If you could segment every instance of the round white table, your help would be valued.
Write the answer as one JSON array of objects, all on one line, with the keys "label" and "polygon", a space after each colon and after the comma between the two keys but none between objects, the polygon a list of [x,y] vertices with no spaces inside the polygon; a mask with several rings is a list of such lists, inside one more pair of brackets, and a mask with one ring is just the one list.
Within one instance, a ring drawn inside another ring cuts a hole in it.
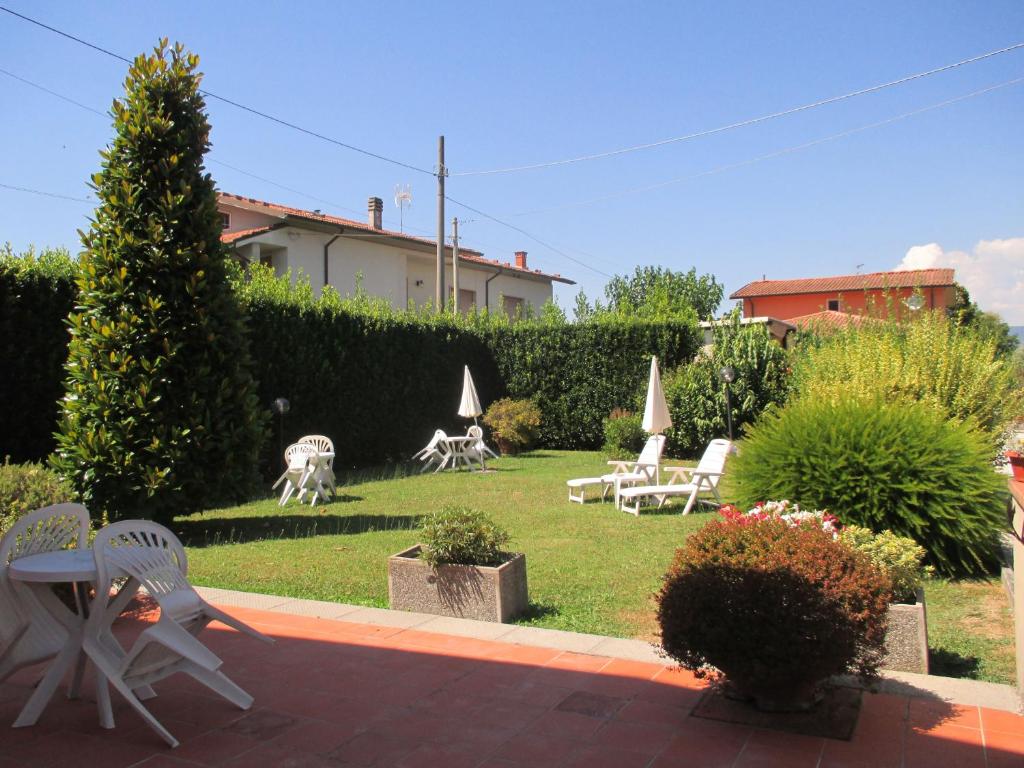
[{"label": "round white table", "polygon": [[[69,549],[30,555],[13,561],[8,568],[8,578],[22,583],[31,590],[37,601],[68,631],[65,646],[49,665],[42,679],[14,723],[14,727],[35,725],[58,686],[74,664],[75,670],[68,692],[69,698],[77,698],[87,656],[83,649],[84,628],[89,615],[89,586],[99,578],[92,549]],[[138,584],[130,578],[110,604],[107,612],[111,621],[118,616],[137,589]],[[77,611],[73,610],[53,592],[52,586],[64,583],[72,583]],[[106,680],[97,671],[97,685],[106,688]],[[125,574],[115,571],[114,576]]]}]

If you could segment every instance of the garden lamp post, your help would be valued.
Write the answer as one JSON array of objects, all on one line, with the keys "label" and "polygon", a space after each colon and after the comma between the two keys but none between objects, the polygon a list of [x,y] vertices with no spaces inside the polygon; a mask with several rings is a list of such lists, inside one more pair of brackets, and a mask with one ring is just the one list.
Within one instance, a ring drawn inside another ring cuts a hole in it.
[{"label": "garden lamp post", "polygon": [[272,412],[278,415],[279,449],[279,455],[283,457],[283,416],[290,411],[290,403],[286,398],[280,397],[274,400],[271,405]]},{"label": "garden lamp post", "polygon": [[725,366],[719,370],[719,375],[725,386],[727,419],[729,440],[733,442],[733,430],[731,412],[731,392],[730,385],[735,379],[735,370],[730,366]]}]

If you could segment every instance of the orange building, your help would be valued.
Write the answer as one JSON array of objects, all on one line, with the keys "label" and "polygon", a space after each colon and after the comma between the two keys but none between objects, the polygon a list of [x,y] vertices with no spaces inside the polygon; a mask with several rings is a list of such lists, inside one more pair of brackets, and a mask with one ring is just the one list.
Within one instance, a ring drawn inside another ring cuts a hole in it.
[{"label": "orange building", "polygon": [[920,294],[925,309],[945,309],[955,301],[954,269],[925,269],[788,280],[762,280],[749,283],[730,295],[730,299],[743,299],[743,317],[770,317],[785,320],[801,318],[823,312],[838,312],[859,315],[886,317],[891,306],[898,317],[906,311],[908,299],[916,293]]}]

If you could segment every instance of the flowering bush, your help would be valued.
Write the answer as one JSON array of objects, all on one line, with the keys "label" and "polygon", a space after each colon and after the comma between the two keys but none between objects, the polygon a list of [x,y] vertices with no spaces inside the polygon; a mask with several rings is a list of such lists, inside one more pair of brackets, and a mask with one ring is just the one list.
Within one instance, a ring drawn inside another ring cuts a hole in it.
[{"label": "flowering bush", "polygon": [[831,675],[852,672],[867,678],[875,675],[884,651],[885,617],[891,591],[891,580],[867,556],[835,540],[833,534],[794,516],[789,521],[764,509],[749,515],[727,510],[723,520],[712,522],[691,536],[678,552],[658,597],[658,613],[664,652],[700,676],[722,679],[764,708],[790,708],[808,700],[820,683]]},{"label": "flowering bush", "polygon": [[725,505],[718,510],[725,519],[740,525],[763,520],[779,519],[792,526],[804,524],[810,522],[831,534],[837,535],[841,525],[838,518],[825,510],[804,511],[798,505],[787,500],[757,502],[753,508],[746,512],[742,512],[734,505]]},{"label": "flowering bush", "polygon": [[870,529],[851,525],[843,528],[839,535],[839,541],[866,554],[875,564],[889,575],[892,582],[893,591],[891,602],[912,603],[916,602],[916,593],[929,569],[922,565],[926,554],[925,550],[908,537],[901,537],[888,530],[875,534]]}]

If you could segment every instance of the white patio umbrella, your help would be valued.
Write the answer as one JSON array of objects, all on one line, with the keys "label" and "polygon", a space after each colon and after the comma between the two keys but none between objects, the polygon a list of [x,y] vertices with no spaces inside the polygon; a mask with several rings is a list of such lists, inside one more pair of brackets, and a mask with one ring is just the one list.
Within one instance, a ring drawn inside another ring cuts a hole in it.
[{"label": "white patio umbrella", "polygon": [[657,358],[652,356],[644,415],[642,423],[643,429],[651,434],[659,434],[672,426],[672,422],[661,382]]},{"label": "white patio umbrella", "polygon": [[458,411],[458,415],[467,418],[473,418],[475,423],[478,416],[482,415],[482,409],[468,365],[464,367],[464,381],[461,399]]}]

